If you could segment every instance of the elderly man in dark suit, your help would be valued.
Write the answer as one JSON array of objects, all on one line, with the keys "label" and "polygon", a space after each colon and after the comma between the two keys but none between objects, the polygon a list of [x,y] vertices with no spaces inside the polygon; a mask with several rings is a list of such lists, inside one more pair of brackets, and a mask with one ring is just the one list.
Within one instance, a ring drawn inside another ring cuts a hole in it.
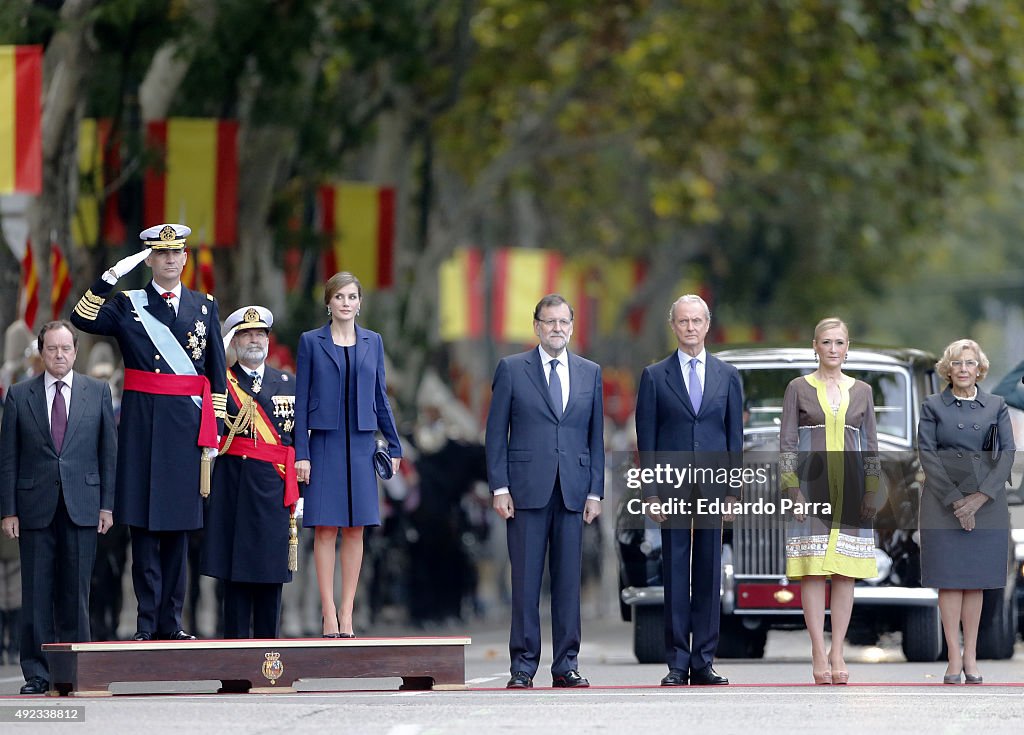
[{"label": "elderly man in dark suit", "polygon": [[[216,453],[226,407],[226,367],[217,304],[213,295],[194,292],[183,285],[180,277],[187,259],[186,240],[192,230],[178,223],[152,226],[139,234],[145,249],[123,259],[101,275],[77,304],[70,321],[84,331],[116,338],[125,364],[124,392],[121,405],[116,495],[119,521],[131,527],[132,575],[138,606],[136,640],[188,640],[196,638],[182,629],[182,611],[185,595],[188,532],[203,527],[202,491],[208,488],[212,458]],[[153,279],[142,289],[112,293],[117,282],[143,261],[152,269]]]},{"label": "elderly man in dark suit", "polygon": [[511,675],[507,688],[530,688],[539,663],[541,644],[539,605],[545,555],[549,555],[553,649],[551,669],[554,687],[586,687],[590,684],[578,671],[577,660],[581,637],[580,596],[583,522],[590,523],[600,514],[604,483],[603,410],[601,367],[566,350],[573,330],[573,310],[563,297],[552,293],[540,301],[534,310],[534,330],[540,341],[538,348],[502,359],[495,372],[486,433],[486,452],[489,482],[495,511],[506,521],[512,585],[512,615],[510,639]]},{"label": "elderly man in dark suit", "polygon": [[[696,467],[739,463],[743,439],[743,394],[738,370],[708,354],[704,345],[712,317],[706,303],[697,295],[684,295],[674,302],[668,315],[679,348],[664,360],[643,369],[636,405],[637,446],[643,460],[645,453],[657,453],[658,458],[676,457],[678,462],[689,461]],[[731,515],[704,517],[695,514],[670,517],[660,512],[651,512],[651,518],[662,525],[662,559],[665,601],[664,605],[668,674],[660,683],[664,686],[728,684],[728,679],[714,671],[712,664],[719,637],[721,561],[721,519],[731,520]],[[715,493],[711,488],[698,486],[691,489],[705,496]],[[725,503],[734,502],[735,497],[725,496]],[[660,499],[652,495],[647,502],[655,503]]]},{"label": "elderly man in dark suit", "polygon": [[9,538],[18,538],[21,557],[22,602],[21,665],[27,683],[20,689],[23,694],[44,694],[49,688],[48,665],[40,647],[43,643],[89,641],[89,593],[98,533],[105,533],[112,525],[116,454],[116,433],[109,385],[72,370],[77,352],[77,334],[66,320],[44,324],[37,339],[46,372],[33,379],[12,386],[6,399],[0,438],[0,511],[3,533]]}]

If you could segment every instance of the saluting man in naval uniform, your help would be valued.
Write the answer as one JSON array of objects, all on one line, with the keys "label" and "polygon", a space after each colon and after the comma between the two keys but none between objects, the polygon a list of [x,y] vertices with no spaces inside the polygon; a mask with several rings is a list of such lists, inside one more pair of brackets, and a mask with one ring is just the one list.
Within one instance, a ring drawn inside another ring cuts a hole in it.
[{"label": "saluting man in naval uniform", "polygon": [[[145,249],[118,262],[98,279],[77,304],[70,321],[82,331],[117,338],[126,368],[119,429],[116,492],[117,519],[130,526],[133,562],[132,573],[138,609],[136,640],[194,640],[181,624],[186,582],[187,532],[203,527],[202,489],[204,469],[207,484],[225,413],[226,370],[224,345],[219,337],[218,304],[212,295],[193,292],[179,281],[188,255],[184,247],[191,228],[177,224],[161,224],[139,233]],[[144,260],[154,276],[144,289],[111,294],[117,281]]]},{"label": "saluting man in naval uniform", "polygon": [[238,359],[228,370],[226,435],[222,437],[207,511],[201,567],[202,574],[224,580],[224,638],[277,638],[279,631],[283,582],[290,582],[297,558],[297,537],[292,513],[300,492],[296,481],[293,442],[295,387],[294,375],[266,365],[273,314],[262,306],[247,306],[234,311],[225,321],[225,339],[229,341]]}]

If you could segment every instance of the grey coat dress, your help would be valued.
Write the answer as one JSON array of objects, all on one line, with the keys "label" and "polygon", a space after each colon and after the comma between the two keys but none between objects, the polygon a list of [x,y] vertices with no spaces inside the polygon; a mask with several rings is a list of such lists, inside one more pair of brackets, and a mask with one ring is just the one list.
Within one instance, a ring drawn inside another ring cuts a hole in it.
[{"label": "grey coat dress", "polygon": [[[990,589],[1005,587],[1009,552],[1009,517],[1006,489],[1015,450],[1012,428],[1006,404],[1002,398],[979,389],[974,400],[957,399],[948,386],[942,393],[929,396],[923,404],[919,426],[919,451],[926,479],[921,501],[920,521],[923,586],[945,589]],[[979,490],[990,498],[975,514],[976,526],[971,532],[963,530],[953,511],[954,502]],[[982,450],[993,424],[997,434],[998,459],[994,461],[990,450]]]}]

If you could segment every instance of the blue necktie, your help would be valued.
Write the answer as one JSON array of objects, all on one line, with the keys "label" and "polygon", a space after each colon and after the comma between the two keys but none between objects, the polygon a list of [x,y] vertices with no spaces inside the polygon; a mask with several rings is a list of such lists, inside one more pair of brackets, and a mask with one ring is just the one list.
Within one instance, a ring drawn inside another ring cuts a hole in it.
[{"label": "blue necktie", "polygon": [[560,379],[556,369],[559,364],[557,359],[550,360],[549,388],[549,392],[555,411],[557,417],[561,418],[563,411],[562,389]]},{"label": "blue necktie", "polygon": [[689,396],[694,412],[698,413],[700,409],[702,401],[702,389],[697,370],[697,366],[698,362],[697,358],[692,358],[689,362],[689,386],[688,390]]}]

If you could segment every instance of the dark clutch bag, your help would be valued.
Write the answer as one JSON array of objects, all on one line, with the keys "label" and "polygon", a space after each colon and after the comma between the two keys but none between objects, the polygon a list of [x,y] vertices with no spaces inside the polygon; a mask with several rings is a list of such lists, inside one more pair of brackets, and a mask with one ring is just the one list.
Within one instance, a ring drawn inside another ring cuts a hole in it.
[{"label": "dark clutch bag", "polygon": [[386,441],[377,438],[376,443],[376,448],[373,455],[373,464],[376,474],[382,479],[386,480],[391,479],[394,473],[392,461]]},{"label": "dark clutch bag", "polygon": [[990,458],[993,463],[998,462],[1001,452],[998,439],[998,424],[992,423],[989,428],[983,444],[982,450],[990,453]]}]

